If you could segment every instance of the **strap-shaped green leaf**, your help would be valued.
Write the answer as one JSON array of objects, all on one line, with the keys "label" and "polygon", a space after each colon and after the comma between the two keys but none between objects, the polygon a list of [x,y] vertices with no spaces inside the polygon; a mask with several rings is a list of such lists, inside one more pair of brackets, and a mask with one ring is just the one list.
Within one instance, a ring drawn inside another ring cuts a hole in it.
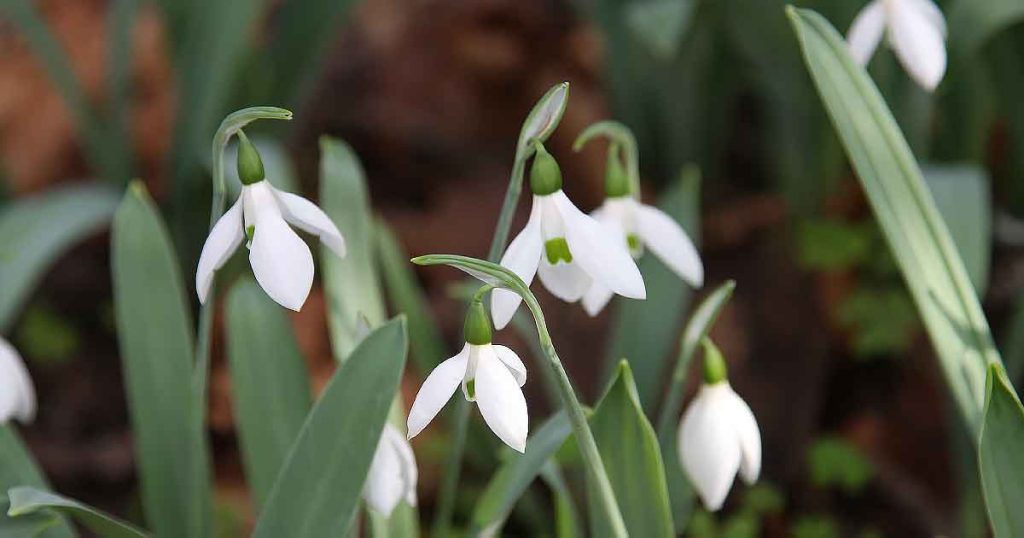
[{"label": "strap-shaped green leaf", "polygon": [[[12,425],[0,425],[0,493],[16,486],[31,486],[39,488],[49,487],[46,480]],[[0,536],[24,537],[65,538],[77,536],[70,525],[59,515],[43,515],[15,519],[6,517],[8,501],[4,495],[0,495]]]},{"label": "strap-shaped green leaf", "polygon": [[35,285],[45,274],[47,268],[70,246],[94,233],[108,222],[117,206],[120,195],[117,190],[98,184],[86,184],[55,188],[43,194],[14,202],[0,209],[0,332],[9,329],[19,309]]},{"label": "strap-shaped green leaf", "polygon": [[978,461],[983,493],[991,524],[996,538],[1007,538],[1024,536],[1024,513],[1020,509],[1024,504],[1024,409],[1000,366],[994,364],[989,366],[986,387],[986,402],[979,440]]},{"label": "strap-shaped green leaf", "polygon": [[226,308],[228,348],[234,414],[237,419],[243,462],[255,505],[258,511],[263,505],[311,406],[311,395],[305,361],[297,345],[288,317],[280,307],[270,299],[251,277],[245,277],[235,284],[228,295]]},{"label": "strap-shaped green leaf", "polygon": [[788,13],[799,39],[807,66],[861,183],[924,322],[962,415],[975,432],[980,425],[986,363],[1000,363],[988,326],[963,263],[922,177],[920,170],[905,140],[879,92],[863,68],[850,57],[845,41],[825,19],[813,11],[788,8]]},{"label": "strap-shaped green leaf", "polygon": [[[630,536],[657,537],[670,537],[675,535],[673,525],[663,462],[657,438],[643,411],[628,362],[621,361],[616,377],[596,407],[590,421],[599,450]],[[594,517],[600,514],[600,510],[591,510],[591,535],[596,536],[609,536],[603,520]]]},{"label": "strap-shaped green leaf", "polygon": [[15,518],[42,512],[52,511],[65,514],[74,518],[101,538],[146,538],[147,533],[128,523],[75,500],[31,487],[19,487],[10,489],[8,493],[10,504],[7,514]]},{"label": "strap-shaped green leaf", "polygon": [[210,492],[207,444],[192,389],[193,357],[193,336],[179,267],[167,232],[156,208],[142,185],[136,182],[130,186],[114,218],[112,237],[112,264],[115,311],[127,394],[135,440],[136,457],[139,464],[143,506],[148,524],[158,536],[206,537],[210,531]]},{"label": "strap-shaped green leaf", "polygon": [[309,414],[265,504],[254,533],[255,538],[287,536],[293,538],[315,538],[341,535],[346,532],[356,512],[364,482],[393,399],[398,388],[407,353],[407,342],[404,318],[399,317],[388,322],[365,338],[333,376]]}]

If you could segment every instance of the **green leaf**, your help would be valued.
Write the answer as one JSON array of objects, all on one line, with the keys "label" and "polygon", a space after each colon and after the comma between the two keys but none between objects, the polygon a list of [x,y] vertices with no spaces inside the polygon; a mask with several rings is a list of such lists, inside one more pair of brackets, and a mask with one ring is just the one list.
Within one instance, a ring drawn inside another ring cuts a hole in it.
[{"label": "green leaf", "polygon": [[[0,426],[0,492],[16,486],[32,486],[40,488],[48,487],[46,480],[32,457],[16,432],[13,425],[8,424]],[[38,516],[19,518],[26,521],[20,521],[6,517],[8,499],[0,494],[0,536],[10,536],[14,537],[27,536],[49,538],[67,538],[77,535],[62,516]],[[40,529],[46,530],[40,535]]]},{"label": "green leaf", "polygon": [[226,306],[228,355],[230,370],[234,414],[237,420],[243,460],[247,477],[257,511],[262,507],[311,406],[311,395],[305,361],[297,345],[288,317],[278,305],[271,300],[252,278],[247,277],[236,283],[229,293]]},{"label": "green leaf", "polygon": [[[656,537],[675,536],[662,457],[655,432],[644,414],[628,363],[622,360],[616,377],[597,405],[590,419],[591,427],[630,536]],[[601,512],[591,509],[591,530],[594,536],[605,536],[605,526],[601,520],[594,517]]]},{"label": "green leaf", "polygon": [[378,221],[376,228],[376,236],[380,268],[385,289],[393,311],[405,313],[407,317],[411,354],[417,369],[424,374],[430,371],[446,357],[445,345],[435,318],[408,262],[408,257],[399,244],[393,232],[383,221]]},{"label": "green leaf", "polygon": [[578,538],[584,536],[582,527],[572,496],[559,468],[554,460],[550,460],[543,465],[541,473],[542,478],[553,492],[555,505],[555,537],[560,538]]},{"label": "green leaf", "polygon": [[634,2],[625,5],[626,21],[637,40],[643,43],[657,56],[664,59],[671,59],[678,51],[683,35],[688,27],[697,4],[692,0],[651,0],[642,2]]},{"label": "green leaf", "polygon": [[973,432],[979,428],[984,393],[985,363],[1000,363],[988,326],[966,271],[907,144],[878,91],[862,67],[853,62],[844,40],[826,20],[814,12],[790,7],[788,13],[799,39],[808,68],[862,185],[928,331],[959,409]]},{"label": "green leaf", "polygon": [[657,427],[658,438],[664,463],[672,510],[672,515],[677,533],[685,530],[693,508],[695,493],[681,466],[678,457],[676,428],[682,408],[684,392],[691,362],[702,340],[707,336],[722,309],[731,297],[735,287],[735,281],[729,280],[720,286],[701,302],[687,323],[680,340],[680,349],[670,382],[669,389],[659,415]]},{"label": "green leaf", "polygon": [[571,433],[571,426],[565,412],[560,412],[548,419],[527,441],[525,454],[511,454],[492,477],[475,505],[470,524],[470,535],[497,535],[515,504],[542,471],[545,465],[556,453]]},{"label": "green leaf", "polygon": [[[619,359],[626,358],[634,372],[641,401],[646,410],[651,411],[663,386],[666,361],[674,342],[692,293],[690,287],[649,252],[638,263],[648,291],[646,301],[618,300],[613,314],[611,344],[605,365],[606,377],[610,377]],[[699,241],[699,203],[700,173],[696,168],[687,167],[683,171],[677,184],[663,196],[659,207],[679,222],[695,242]]]},{"label": "green leaf", "polygon": [[991,39],[1000,32],[1024,20],[1024,3],[1014,0],[957,0],[949,11],[949,48],[963,58],[971,58]]},{"label": "green leaf", "polygon": [[986,389],[986,401],[978,448],[978,465],[985,502],[994,533],[997,538],[1024,536],[1024,513],[1020,509],[1024,499],[1024,410],[1012,386],[999,365],[990,365],[987,372]]},{"label": "green leaf", "polygon": [[383,302],[374,263],[373,220],[370,211],[364,172],[353,150],[345,142],[323,136],[320,141],[321,153],[321,207],[338,227],[345,239],[347,252],[345,258],[340,258],[328,249],[322,249],[322,262],[325,294],[328,306],[331,341],[336,359],[343,361],[359,342],[358,327],[360,318],[364,317],[372,327],[378,326],[385,318]]},{"label": "green leaf", "polygon": [[356,512],[364,482],[400,380],[407,353],[407,342],[404,319],[400,317],[386,323],[365,338],[333,376],[305,421],[267,500],[253,536],[257,538],[288,536],[294,538],[315,538],[340,535],[347,530]]},{"label": "green leaf", "polygon": [[193,369],[193,336],[180,272],[167,232],[154,204],[141,184],[135,182],[129,188],[114,218],[112,236],[112,266],[115,310],[128,400],[135,440],[136,457],[139,464],[143,507],[149,525],[157,536],[207,536],[210,531],[210,490],[207,446],[191,384]]},{"label": "green leaf", "polygon": [[861,492],[874,475],[874,467],[857,446],[839,437],[826,437],[815,441],[808,454],[811,479],[816,486],[823,487],[835,486],[840,488],[848,494],[855,494]]},{"label": "green leaf", "polygon": [[983,297],[988,284],[992,245],[992,211],[988,175],[982,167],[971,165],[936,165],[923,168],[924,177],[941,215],[947,226],[977,294]]},{"label": "green leaf", "polygon": [[147,537],[146,533],[130,524],[72,499],[31,487],[17,487],[9,490],[10,507],[7,513],[11,516],[16,517],[42,512],[54,511],[74,517],[79,522],[102,538],[128,538]]},{"label": "green leaf", "polygon": [[117,205],[120,194],[115,190],[96,183],[55,188],[43,194],[8,204],[0,212],[0,296],[0,332],[6,332],[11,326],[20,308],[34,287],[45,274],[47,269],[66,249],[96,232],[109,221]]}]

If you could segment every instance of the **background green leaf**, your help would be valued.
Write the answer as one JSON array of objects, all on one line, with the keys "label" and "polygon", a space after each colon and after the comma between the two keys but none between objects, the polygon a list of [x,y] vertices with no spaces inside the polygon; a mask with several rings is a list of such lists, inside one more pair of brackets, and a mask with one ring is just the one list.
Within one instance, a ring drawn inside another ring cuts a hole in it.
[{"label": "background green leaf", "polygon": [[114,218],[112,237],[112,265],[115,309],[127,396],[135,439],[136,458],[139,464],[143,506],[148,524],[158,536],[206,537],[210,531],[209,453],[192,389],[193,360],[193,337],[180,271],[166,230],[152,201],[140,183],[130,186]]},{"label": "background green leaf", "polygon": [[30,487],[16,487],[8,491],[10,506],[7,514],[16,517],[42,512],[53,511],[63,513],[73,517],[90,530],[103,538],[143,538],[147,536],[145,532],[128,523],[72,499]]},{"label": "background green leaf", "polygon": [[983,46],[999,32],[1024,20],[1024,3],[1014,0],[956,0],[949,10],[949,45],[953,52],[964,57],[972,57]]},{"label": "background green leaf", "polygon": [[226,307],[228,345],[227,349],[230,368],[232,401],[237,424],[246,475],[257,511],[261,509],[287,456],[289,450],[296,439],[311,405],[312,400],[305,361],[297,345],[288,317],[280,307],[272,301],[251,277],[244,277],[229,292]]},{"label": "background green leaf", "polygon": [[340,535],[346,532],[356,512],[364,482],[391,404],[398,387],[407,354],[407,343],[404,318],[397,318],[388,322],[365,338],[333,376],[309,414],[266,502],[253,536],[257,538],[288,536],[294,538],[315,538]]},{"label": "background green leaf", "polygon": [[[39,488],[49,487],[39,468],[12,425],[8,424],[0,426],[0,493],[17,486],[31,486]],[[5,494],[0,496],[0,536],[37,536],[37,530],[46,529],[39,536],[46,538],[68,538],[76,535],[71,526],[61,516],[35,516],[31,518],[20,518],[28,521],[20,521],[7,517],[8,500]]]},{"label": "background green leaf", "polygon": [[1001,368],[997,365],[991,365],[988,369],[985,407],[978,448],[978,463],[985,503],[996,538],[1024,536],[1024,513],[1020,510],[1024,495],[1024,409]]},{"label": "background green leaf", "polygon": [[932,165],[923,168],[923,174],[940,214],[947,226],[974,287],[979,297],[984,296],[988,284],[992,245],[992,208],[988,175],[982,167],[971,165]]}]

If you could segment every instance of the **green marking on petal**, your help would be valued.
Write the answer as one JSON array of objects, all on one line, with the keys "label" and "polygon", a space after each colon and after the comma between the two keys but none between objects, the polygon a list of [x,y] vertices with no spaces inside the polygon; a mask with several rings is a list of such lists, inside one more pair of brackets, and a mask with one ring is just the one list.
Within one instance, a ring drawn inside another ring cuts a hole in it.
[{"label": "green marking on petal", "polygon": [[245,228],[245,233],[247,237],[248,241],[248,243],[250,243],[254,240],[255,225],[250,225]]},{"label": "green marking on petal", "polygon": [[545,252],[548,262],[552,265],[556,265],[560,260],[566,263],[571,263],[573,258],[566,240],[564,237],[561,237],[545,241]]},{"label": "green marking on petal", "polygon": [[636,252],[640,250],[642,246],[639,237],[632,233],[627,235],[627,243],[629,248],[631,252]]},{"label": "green marking on petal", "polygon": [[466,386],[467,392],[470,399],[475,399],[475,379],[470,379],[472,380],[467,381]]}]

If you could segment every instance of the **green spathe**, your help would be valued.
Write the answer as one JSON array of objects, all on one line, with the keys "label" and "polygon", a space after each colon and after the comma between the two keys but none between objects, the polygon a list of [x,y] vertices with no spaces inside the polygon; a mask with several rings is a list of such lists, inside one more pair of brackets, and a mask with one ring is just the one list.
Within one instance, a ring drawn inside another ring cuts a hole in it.
[{"label": "green spathe", "polygon": [[258,151],[242,130],[238,130],[238,137],[237,168],[239,178],[244,185],[251,185],[259,182],[265,179],[265,173],[263,163]]},{"label": "green spathe", "polygon": [[543,196],[552,194],[562,189],[562,176],[559,166],[553,156],[547,152],[543,145],[538,141],[534,143],[535,153],[531,169],[530,178],[530,184],[533,194]]}]

